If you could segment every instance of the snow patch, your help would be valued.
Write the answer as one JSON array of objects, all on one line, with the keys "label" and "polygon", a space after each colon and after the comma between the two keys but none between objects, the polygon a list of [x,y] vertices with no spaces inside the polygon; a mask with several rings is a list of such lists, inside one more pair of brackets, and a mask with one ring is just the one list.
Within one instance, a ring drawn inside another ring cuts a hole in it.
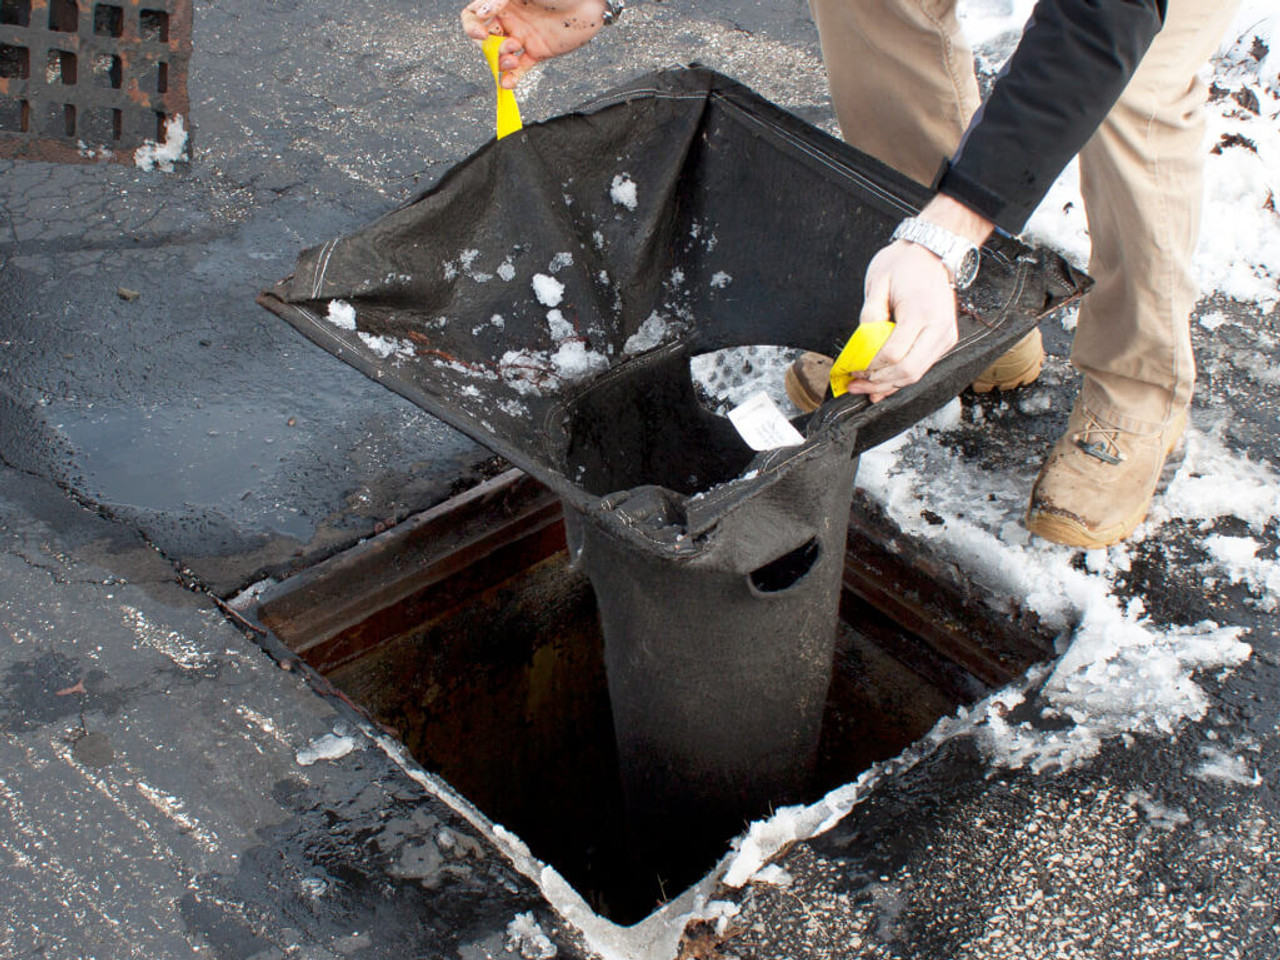
[{"label": "snow patch", "polygon": [[957,396],[925,418],[919,422],[927,429],[945,432],[959,430],[963,425],[963,408],[960,400]]},{"label": "snow patch", "polygon": [[609,360],[600,354],[589,349],[586,344],[579,340],[571,340],[564,342],[551,358],[552,362],[560,376],[567,380],[578,380],[609,368]]},{"label": "snow patch", "polygon": [[459,262],[461,271],[464,275],[477,282],[484,283],[489,281],[494,277],[490,273],[479,271],[475,268],[475,264],[481,253],[478,249],[466,249],[459,254]]},{"label": "snow patch", "polygon": [[557,307],[562,302],[564,291],[564,285],[553,277],[540,273],[534,275],[532,279],[532,286],[538,302],[544,306],[551,308]]},{"label": "snow patch", "polygon": [[1052,395],[1046,391],[1032,393],[1018,401],[1018,411],[1028,415],[1037,415],[1046,413],[1052,408]]},{"label": "snow patch", "polygon": [[1240,757],[1231,755],[1217,747],[1205,745],[1200,748],[1202,760],[1192,773],[1197,778],[1208,781],[1220,781],[1241,786],[1260,786],[1263,782],[1261,776]]},{"label": "snow patch", "polygon": [[674,335],[673,325],[654,311],[646,319],[634,334],[627,339],[623,348],[624,355],[638,354],[655,348]]},{"label": "snow patch", "polygon": [[542,930],[532,911],[516,915],[506,928],[506,945],[508,951],[528,960],[549,960],[557,956],[558,950]]},{"label": "snow patch", "polygon": [[637,209],[638,199],[637,186],[628,173],[622,173],[613,178],[610,189],[610,197],[615,204],[633,211]]},{"label": "snow patch", "polygon": [[499,361],[499,370],[503,380],[521,395],[535,397],[542,396],[544,390],[556,390],[565,382],[577,381],[609,368],[609,361],[607,357],[593,350],[578,337],[563,341],[555,352],[524,350],[508,350]]},{"label": "snow patch", "polygon": [[777,886],[785,888],[791,886],[794,878],[783,868],[777,864],[769,864],[756,872],[752,878],[752,882]]},{"label": "snow patch", "polygon": [[211,852],[218,848],[217,834],[202,825],[199,820],[187,813],[183,801],[174,795],[168,794],[140,779],[135,785],[139,793],[158,811],[168,818],[184,833],[194,838],[202,847]]},{"label": "snow patch", "polygon": [[1251,537],[1241,537],[1213,534],[1203,540],[1202,545],[1215,566],[1222,571],[1230,583],[1244,585],[1256,599],[1257,605],[1265,612],[1275,612],[1280,605],[1280,562],[1274,559],[1260,558],[1256,555],[1263,545]]},{"label": "snow patch", "polygon": [[1259,535],[1273,518],[1280,518],[1280,476],[1268,463],[1255,461],[1229,449],[1215,433],[1189,429],[1186,436],[1186,451],[1183,465],[1165,493],[1154,501],[1148,524],[1156,524],[1172,518],[1211,522],[1220,517],[1238,517]]},{"label": "snow patch", "polygon": [[1182,721],[1202,719],[1209,706],[1208,696],[1192,676],[1196,672],[1237,666],[1251,655],[1251,648],[1239,639],[1245,629],[1211,623],[1161,630],[1099,598],[1085,608],[1083,620],[1064,655],[1052,669],[1038,691],[1042,718],[1071,720],[1070,724],[1060,729],[1044,729],[1033,721],[1010,723],[999,712],[989,713],[978,731],[978,742],[993,763],[1006,768],[1027,768],[1036,774],[1051,769],[1069,769],[1097,755],[1106,740],[1131,732],[1170,736]]},{"label": "snow patch", "polygon": [[135,165],[145,171],[158,169],[164,172],[173,172],[175,163],[187,160],[188,135],[183,116],[176,114],[165,121],[165,143],[148,140],[135,150]]},{"label": "snow patch", "polygon": [[156,650],[180,668],[192,670],[208,666],[212,661],[212,656],[193,640],[177,631],[165,629],[149,620],[142,611],[132,606],[121,605],[123,623],[133,630],[135,637],[142,643]]},{"label": "snow patch", "polygon": [[329,302],[327,317],[328,321],[338,328],[350,331],[356,330],[356,313],[354,308],[350,303],[340,300],[333,300]]},{"label": "snow patch", "polygon": [[1148,821],[1158,829],[1170,832],[1190,823],[1190,818],[1185,811],[1158,803],[1146,791],[1136,790],[1128,792],[1125,796],[1125,802],[1130,806],[1141,811]]},{"label": "snow patch", "polygon": [[357,335],[367,348],[376,356],[381,359],[386,359],[393,356],[403,359],[411,358],[414,354],[414,349],[410,342],[386,336],[371,334],[360,330]]},{"label": "snow patch", "polygon": [[355,750],[357,744],[354,737],[335,733],[327,733],[311,741],[308,745],[297,752],[295,761],[301,766],[309,766],[321,761],[332,761],[343,758]]},{"label": "snow patch", "polygon": [[551,337],[554,341],[559,342],[575,335],[575,330],[572,324],[565,318],[559,309],[551,309],[546,316],[546,320]]},{"label": "snow patch", "polygon": [[496,403],[497,408],[508,416],[515,418],[529,417],[529,410],[528,406],[519,400],[511,399],[499,399]]}]

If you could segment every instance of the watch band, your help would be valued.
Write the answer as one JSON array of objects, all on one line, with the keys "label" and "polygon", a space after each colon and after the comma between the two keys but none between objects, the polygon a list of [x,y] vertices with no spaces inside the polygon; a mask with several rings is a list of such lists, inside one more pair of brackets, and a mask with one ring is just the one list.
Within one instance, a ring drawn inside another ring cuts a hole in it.
[{"label": "watch band", "polygon": [[903,219],[893,233],[892,240],[905,240],[919,245],[933,253],[941,260],[948,271],[953,286],[958,290],[966,289],[977,276],[980,260],[978,247],[967,239],[937,225],[915,217]]}]

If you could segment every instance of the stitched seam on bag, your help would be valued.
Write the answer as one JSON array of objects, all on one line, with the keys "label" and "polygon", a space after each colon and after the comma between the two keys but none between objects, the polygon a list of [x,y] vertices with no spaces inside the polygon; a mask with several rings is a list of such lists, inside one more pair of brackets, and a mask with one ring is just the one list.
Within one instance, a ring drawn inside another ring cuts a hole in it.
[{"label": "stitched seam on bag", "polygon": [[330,259],[339,241],[337,238],[328,242],[322,249],[314,270],[312,292],[312,299],[319,299],[324,276],[327,271]]}]

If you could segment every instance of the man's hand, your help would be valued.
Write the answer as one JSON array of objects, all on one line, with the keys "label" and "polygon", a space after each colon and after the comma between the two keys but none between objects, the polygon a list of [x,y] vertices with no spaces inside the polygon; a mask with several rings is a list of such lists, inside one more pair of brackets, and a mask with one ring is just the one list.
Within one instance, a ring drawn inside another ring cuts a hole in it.
[{"label": "man's hand", "polygon": [[[947,269],[937,256],[922,246],[901,239],[880,250],[870,262],[864,281],[864,301],[859,322],[894,320],[896,328],[862,377],[848,381],[848,392],[867,395],[874,403],[919,380],[957,341],[956,298]],[[980,244],[992,233],[993,224],[946,195],[938,194],[921,212],[920,217]]]},{"label": "man's hand", "polygon": [[461,13],[464,32],[479,43],[492,33],[507,36],[499,49],[500,84],[507,89],[514,89],[522,76],[540,61],[569,52],[588,42],[604,24],[605,0],[473,0]]}]

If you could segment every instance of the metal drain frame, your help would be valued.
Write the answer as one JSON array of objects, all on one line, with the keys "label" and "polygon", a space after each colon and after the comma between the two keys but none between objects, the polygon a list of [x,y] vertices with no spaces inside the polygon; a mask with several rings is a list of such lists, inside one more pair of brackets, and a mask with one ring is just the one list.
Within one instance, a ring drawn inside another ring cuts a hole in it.
[{"label": "metal drain frame", "polygon": [[192,46],[192,0],[0,0],[0,157],[63,163],[118,162],[134,164],[136,151],[147,143],[165,143],[165,120],[188,113],[187,75]]},{"label": "metal drain frame", "polygon": [[[365,656],[398,627],[444,616],[472,597],[565,547],[561,503],[552,492],[518,469],[512,469],[267,589],[236,611],[291,658],[301,659],[321,675]],[[856,622],[858,602],[867,604],[918,638],[918,642],[892,649],[894,656],[941,688],[951,688],[957,670],[991,688],[1006,685],[1034,664],[1054,657],[1053,636],[1029,610],[993,608],[946,565],[904,543],[889,519],[858,495],[851,513],[841,600],[847,622]],[[964,700],[964,685],[955,685],[954,698]]]}]

